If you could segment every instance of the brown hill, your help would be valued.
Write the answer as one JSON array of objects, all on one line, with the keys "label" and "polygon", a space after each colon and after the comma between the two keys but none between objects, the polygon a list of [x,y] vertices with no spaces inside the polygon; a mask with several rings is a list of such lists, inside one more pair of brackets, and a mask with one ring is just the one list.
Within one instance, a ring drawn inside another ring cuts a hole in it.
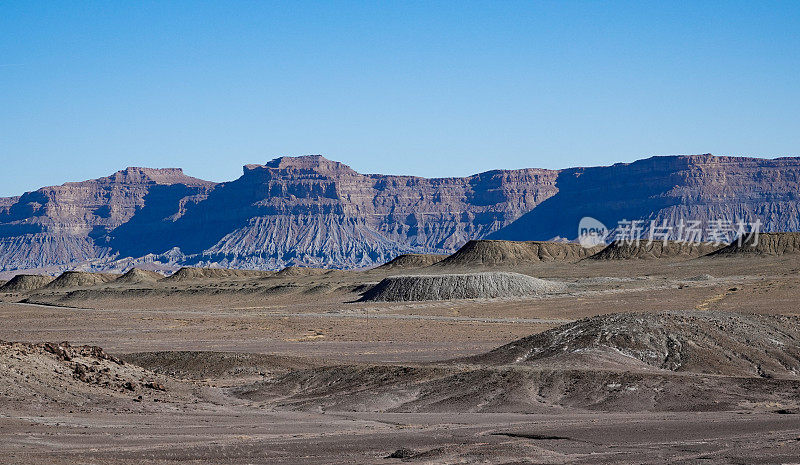
[{"label": "brown hill", "polygon": [[50,289],[88,287],[94,286],[111,282],[119,278],[119,274],[94,273],[79,271],[66,271],[44,287]]},{"label": "brown hill", "polygon": [[10,293],[21,292],[30,292],[44,287],[53,281],[54,277],[43,275],[34,275],[20,274],[15,276],[0,288],[0,292],[6,292]]},{"label": "brown hill", "polygon": [[408,269],[423,268],[432,265],[441,261],[447,257],[447,255],[439,254],[402,254],[388,262],[375,268],[377,270]]},{"label": "brown hill", "polygon": [[269,271],[253,270],[227,269],[223,268],[204,268],[184,267],[162,280],[166,282],[176,282],[211,279],[232,279],[255,278],[266,277],[270,276],[274,273]]},{"label": "brown hill", "polygon": [[147,283],[153,283],[164,278],[165,277],[157,272],[135,268],[131,268],[130,270],[115,280],[116,283],[132,284]]},{"label": "brown hill", "polygon": [[761,233],[757,235],[747,235],[741,241],[737,240],[711,254],[713,256],[761,255],[765,256],[788,255],[792,255],[800,253],[800,233],[796,232],[777,232],[775,233]]},{"label": "brown hill", "polygon": [[468,242],[453,254],[439,262],[434,266],[449,267],[491,267],[529,264],[539,262],[557,261],[576,262],[591,255],[599,250],[599,248],[585,248],[576,243],[529,241],[479,240],[474,240]]},{"label": "brown hill", "polygon": [[722,246],[706,243],[696,243],[669,241],[666,244],[662,241],[654,241],[650,243],[646,241],[635,242],[615,241],[600,251],[587,258],[594,260],[614,260],[637,259],[687,259],[696,258],[713,252]]}]

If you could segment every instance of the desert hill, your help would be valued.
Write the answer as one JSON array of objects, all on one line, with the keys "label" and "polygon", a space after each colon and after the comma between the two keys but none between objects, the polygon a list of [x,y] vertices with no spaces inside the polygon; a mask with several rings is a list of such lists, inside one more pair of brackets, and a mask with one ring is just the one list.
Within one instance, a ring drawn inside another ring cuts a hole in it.
[{"label": "desert hill", "polygon": [[588,258],[594,260],[614,260],[637,259],[686,259],[695,258],[706,255],[720,248],[721,246],[705,243],[693,243],[673,241],[655,241],[648,243],[648,241],[631,242],[625,241],[615,241]]},{"label": "desert hill", "polygon": [[43,288],[50,289],[88,287],[104,284],[118,279],[121,275],[106,273],[94,273],[79,271],[66,271],[57,277]]},{"label": "desert hill", "polygon": [[6,283],[0,288],[0,292],[27,292],[39,289],[44,287],[53,281],[54,277],[43,275],[36,275],[18,274]]},{"label": "desert hill", "polygon": [[600,248],[585,248],[576,243],[531,241],[472,240],[468,242],[452,255],[437,263],[437,267],[491,267],[520,265],[538,262],[556,261],[575,262],[596,252]]},{"label": "desert hill", "polygon": [[800,233],[794,232],[783,232],[779,233],[761,233],[757,235],[747,235],[739,241],[738,238],[730,244],[714,252],[714,256],[763,255],[764,256],[787,255],[794,255],[800,253]]},{"label": "desert hill", "polygon": [[410,269],[423,268],[439,262],[447,257],[447,255],[439,254],[401,254],[390,261],[377,267],[376,270]]}]

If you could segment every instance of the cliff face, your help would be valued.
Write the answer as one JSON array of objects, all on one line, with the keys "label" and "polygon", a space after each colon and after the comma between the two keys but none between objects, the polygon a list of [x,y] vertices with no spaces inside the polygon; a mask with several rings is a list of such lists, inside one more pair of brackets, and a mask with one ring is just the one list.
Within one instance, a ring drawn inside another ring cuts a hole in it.
[{"label": "cliff face", "polygon": [[454,250],[471,237],[481,237],[506,225],[554,193],[555,172],[544,170],[495,171],[465,178],[432,179],[404,176],[362,175],[340,163],[330,161],[320,156],[279,158],[265,165],[247,165],[240,179],[221,184],[204,200],[171,225],[172,232],[161,237],[183,236],[184,240],[171,245],[165,242],[154,250],[165,250],[174,244],[186,254],[197,254],[201,263],[237,267],[256,267],[277,268],[290,264],[321,266],[356,267],[382,263],[404,252],[446,252]]},{"label": "cliff face", "polygon": [[[0,203],[0,221],[0,270],[32,268],[80,263],[88,260],[109,257],[114,253],[107,243],[106,237],[109,232],[131,220],[147,203],[157,203],[159,190],[179,186],[185,189],[187,195],[204,195],[212,189],[214,184],[186,176],[178,169],[127,168],[110,176],[90,181],[67,183],[60,186],[46,187]],[[171,207],[178,207],[174,202]]]},{"label": "cliff face", "polygon": [[585,216],[596,218],[610,228],[615,228],[620,220],[641,220],[676,226],[669,238],[675,239],[679,222],[700,221],[703,240],[708,238],[712,221],[737,222],[761,222],[763,231],[795,231],[800,229],[800,158],[762,159],[696,155],[692,156],[655,157],[628,164],[618,164],[607,167],[577,168],[560,171],[556,183],[558,193],[510,225],[490,235],[493,239],[522,240],[526,239],[575,238],[578,233],[578,222]]},{"label": "cliff face", "polygon": [[402,253],[450,253],[471,239],[547,240],[556,237],[575,239],[579,218],[590,215],[613,227],[619,219],[670,220],[759,219],[767,230],[800,230],[800,158],[768,159],[701,156],[657,157],[628,164],[557,171],[534,169],[488,172],[464,178],[426,179],[412,176],[363,175],[340,163],[316,156],[278,158],[264,165],[247,165],[239,180],[216,184],[189,177],[176,169],[129,168],[105,178],[44,188],[17,197],[0,199],[0,270],[82,266],[99,270],[156,260],[171,265],[217,265],[229,267],[279,268],[291,264],[339,267],[357,267],[383,263]]}]

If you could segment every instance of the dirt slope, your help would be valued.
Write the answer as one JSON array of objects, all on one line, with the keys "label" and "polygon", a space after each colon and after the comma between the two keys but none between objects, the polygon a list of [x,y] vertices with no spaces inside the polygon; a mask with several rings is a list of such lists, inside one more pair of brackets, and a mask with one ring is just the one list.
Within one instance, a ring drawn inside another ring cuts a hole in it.
[{"label": "dirt slope", "polygon": [[27,292],[36,290],[41,288],[53,281],[54,277],[43,275],[31,275],[21,274],[15,276],[0,288],[0,292],[7,292],[11,293],[16,292]]},{"label": "dirt slope", "polygon": [[129,364],[105,353],[101,348],[94,346],[71,346],[67,343],[55,344],[51,343],[33,344],[0,341],[0,390],[4,403],[36,404],[43,405],[53,404],[63,407],[75,406],[90,409],[98,408],[101,404],[122,399],[128,402],[137,395],[163,393],[168,383],[164,378],[135,365]]},{"label": "dirt slope", "polygon": [[555,413],[565,408],[611,411],[708,411],[777,408],[792,410],[800,407],[800,319],[793,317],[694,311],[651,314],[617,314],[585,319],[510,343],[483,355],[439,364],[410,366],[339,366],[297,371],[278,378],[237,389],[234,394],[250,400],[270,400],[285,408],[409,412],[525,412]]},{"label": "dirt slope", "polygon": [[667,241],[666,245],[663,241],[654,241],[648,244],[648,241],[632,242],[623,242],[615,241],[597,253],[587,258],[594,260],[614,260],[637,259],[685,259],[696,258],[711,253],[721,247],[707,243],[692,243],[673,241]]},{"label": "dirt slope", "polygon": [[757,235],[749,235],[742,239],[741,243],[737,240],[710,255],[714,256],[761,255],[767,256],[784,255],[792,255],[800,253],[800,233],[796,232],[778,232],[776,233],[761,233]]},{"label": "dirt slope", "polygon": [[412,269],[423,268],[438,263],[447,257],[447,255],[429,254],[402,254],[390,261],[376,268],[376,270]]},{"label": "dirt slope", "polygon": [[47,289],[55,289],[79,287],[89,287],[107,283],[117,279],[121,276],[117,274],[94,273],[79,271],[66,271],[60,275],[46,286]]},{"label": "dirt slope", "polygon": [[447,267],[491,267],[526,264],[545,261],[558,261],[575,262],[591,255],[599,250],[594,248],[590,249],[584,248],[580,244],[572,243],[528,241],[521,242],[497,240],[474,240],[468,242],[456,252],[438,263],[436,266]]}]

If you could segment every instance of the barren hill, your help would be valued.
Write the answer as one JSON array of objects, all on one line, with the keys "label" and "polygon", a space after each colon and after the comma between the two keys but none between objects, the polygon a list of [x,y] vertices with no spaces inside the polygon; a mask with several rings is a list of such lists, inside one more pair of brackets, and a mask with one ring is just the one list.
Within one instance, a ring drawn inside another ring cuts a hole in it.
[{"label": "barren hill", "polygon": [[516,273],[494,272],[485,272],[481,273],[427,275],[393,276],[384,279],[364,294],[362,301],[412,301],[515,297],[530,297],[542,294],[563,291],[565,287],[562,283],[547,281]]},{"label": "barren hill", "polygon": [[516,265],[546,261],[559,261],[574,262],[587,257],[598,250],[598,248],[584,248],[580,244],[560,242],[526,241],[474,240],[467,243],[452,255],[439,262],[436,266],[445,267],[488,267]]},{"label": "barren hill", "polygon": [[651,242],[645,241],[636,242],[616,241],[587,258],[594,260],[652,259],[683,259],[696,258],[713,252],[722,246],[706,243],[693,243],[673,241],[655,241]]},{"label": "barren hill", "polygon": [[781,233],[763,233],[755,235],[746,235],[741,241],[737,240],[725,247],[720,249],[713,254],[715,256],[757,255],[792,255],[800,253],[800,233],[792,232],[783,232]]},{"label": "barren hill", "polygon": [[0,292],[27,292],[39,289],[49,284],[54,279],[52,276],[40,275],[36,275],[18,274],[6,283],[0,288]]},{"label": "barren hill", "polygon": [[796,317],[738,314],[706,311],[606,315],[577,321],[508,344],[483,355],[443,363],[412,366],[339,366],[296,371],[281,377],[236,390],[238,396],[251,400],[279,399],[282,408],[404,412],[563,412],[565,408],[611,411],[710,411],[751,409],[757,406],[785,406],[792,412],[800,403],[800,320]]},{"label": "barren hill", "polygon": [[121,276],[117,274],[94,273],[79,271],[66,271],[60,275],[44,287],[51,289],[62,288],[87,287],[108,283],[117,279]]},{"label": "barren hill", "polygon": [[437,254],[401,254],[390,261],[376,268],[380,270],[405,269],[423,268],[439,262],[447,257],[447,255]]}]

